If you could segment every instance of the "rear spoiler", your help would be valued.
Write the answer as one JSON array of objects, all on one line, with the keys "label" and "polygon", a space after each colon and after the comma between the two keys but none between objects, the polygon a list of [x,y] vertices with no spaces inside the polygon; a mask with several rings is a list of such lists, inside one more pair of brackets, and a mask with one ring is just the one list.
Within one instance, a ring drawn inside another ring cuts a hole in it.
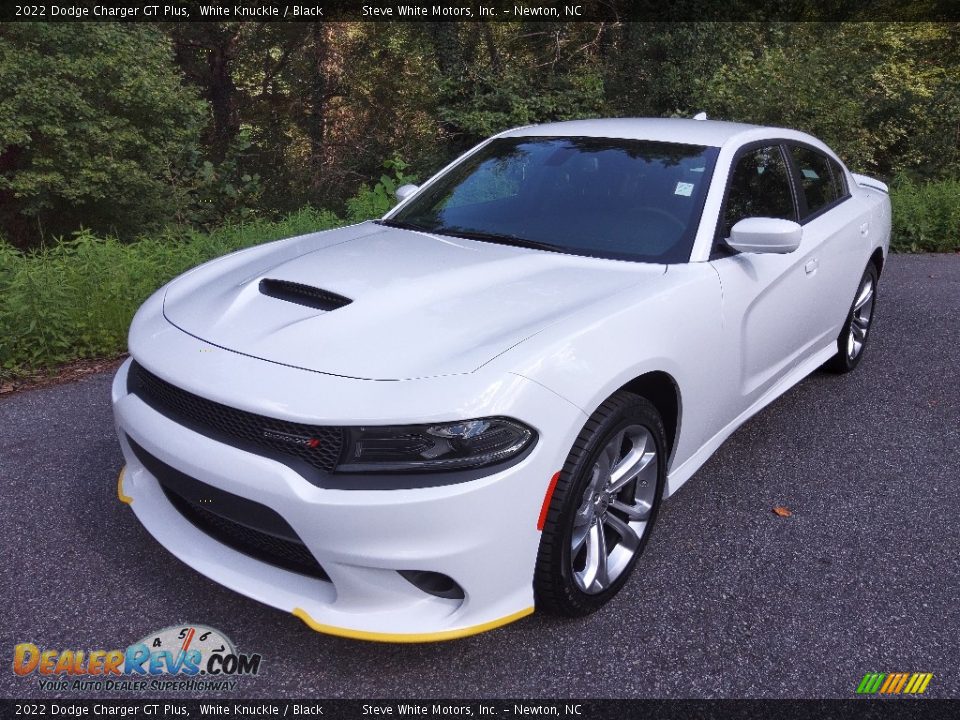
[{"label": "rear spoiler", "polygon": [[879,180],[863,175],[852,173],[853,178],[858,185],[862,187],[878,190],[889,194],[889,189],[887,184]]}]

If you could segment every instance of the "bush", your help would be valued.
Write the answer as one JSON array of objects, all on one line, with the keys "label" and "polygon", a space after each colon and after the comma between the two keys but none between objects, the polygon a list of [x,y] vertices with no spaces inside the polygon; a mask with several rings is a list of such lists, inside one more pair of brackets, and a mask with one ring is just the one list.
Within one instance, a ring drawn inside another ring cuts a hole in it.
[{"label": "bush", "polygon": [[903,252],[949,252],[960,251],[960,180],[947,180],[920,182],[900,177],[891,188],[891,201],[893,210],[891,246],[893,250]]},{"label": "bush", "polygon": [[414,176],[409,175],[404,171],[410,166],[398,157],[383,163],[384,170],[393,171],[393,175],[383,174],[373,188],[363,184],[355,196],[347,200],[347,216],[352,223],[381,217],[397,203],[395,193],[397,188],[405,184],[412,183],[416,180]]},{"label": "bush", "polygon": [[208,109],[196,91],[182,84],[170,39],[161,28],[143,24],[85,23],[83,29],[68,23],[12,23],[0,29],[0,221],[10,240],[21,247],[33,246],[43,239],[69,233],[80,225],[130,238],[171,221],[181,180],[173,181],[190,150],[199,144]]},{"label": "bush", "polygon": [[76,359],[114,355],[125,350],[128,326],[136,309],[154,290],[190,267],[232,251],[264,242],[339,226],[343,221],[331,212],[307,208],[276,222],[259,221],[223,227],[209,233],[171,233],[124,244],[111,237],[98,237],[86,230],[74,234],[72,239],[24,254],[0,239],[0,375],[14,376]]}]

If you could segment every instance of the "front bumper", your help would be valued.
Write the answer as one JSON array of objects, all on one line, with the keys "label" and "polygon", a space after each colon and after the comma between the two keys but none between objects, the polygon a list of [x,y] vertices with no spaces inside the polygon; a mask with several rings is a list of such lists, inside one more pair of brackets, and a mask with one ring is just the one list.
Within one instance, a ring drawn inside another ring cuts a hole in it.
[{"label": "front bumper", "polygon": [[[537,446],[517,464],[476,480],[446,486],[398,490],[346,490],[319,488],[283,463],[214,440],[174,422],[126,391],[129,361],[118,370],[112,391],[117,432],[127,465],[117,489],[147,530],[174,555],[211,579],[270,606],[295,614],[314,630],[363,639],[408,642],[449,639],[487,630],[531,613],[533,609],[532,577],[540,535],[536,526],[548,481],[561,465],[585,417],[577,408],[536,384],[525,380],[513,382],[511,406],[541,433]],[[180,512],[133,449],[131,440],[158,461],[210,486],[267,506],[286,521],[329,577],[325,580],[291,571],[236,550],[206,534]],[[426,593],[399,574],[400,570],[427,571],[449,575],[463,590],[463,599],[439,597]],[[314,382],[317,397],[343,396],[357,381],[283,368],[284,373],[298,373],[297,394],[309,393]],[[228,354],[239,376],[253,376],[252,362],[266,376],[279,366],[221,351],[218,368]],[[169,340],[189,345],[198,341],[180,332],[167,336],[163,352],[173,352]],[[203,361],[189,366],[194,391],[204,380]],[[383,404],[390,405],[390,390],[383,390]],[[282,406],[281,398],[272,397],[273,405]],[[216,384],[214,373],[206,381]]]}]

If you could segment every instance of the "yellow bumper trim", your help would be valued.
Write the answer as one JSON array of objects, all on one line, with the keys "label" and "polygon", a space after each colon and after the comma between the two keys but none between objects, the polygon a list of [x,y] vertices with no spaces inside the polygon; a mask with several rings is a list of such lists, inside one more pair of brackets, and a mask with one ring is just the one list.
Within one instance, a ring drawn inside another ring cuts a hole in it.
[{"label": "yellow bumper trim", "polygon": [[354,639],[379,642],[400,643],[422,643],[443,641],[457,639],[484,632],[509,624],[533,613],[535,608],[529,607],[505,617],[481,624],[459,629],[427,633],[384,633],[350,629],[327,625],[316,622],[306,611],[300,608],[296,608],[291,612],[313,630],[321,633]]},{"label": "yellow bumper trim", "polygon": [[120,471],[117,482],[117,495],[120,502],[127,504],[132,504],[133,498],[124,494],[123,489],[123,482],[126,469],[126,465]]}]

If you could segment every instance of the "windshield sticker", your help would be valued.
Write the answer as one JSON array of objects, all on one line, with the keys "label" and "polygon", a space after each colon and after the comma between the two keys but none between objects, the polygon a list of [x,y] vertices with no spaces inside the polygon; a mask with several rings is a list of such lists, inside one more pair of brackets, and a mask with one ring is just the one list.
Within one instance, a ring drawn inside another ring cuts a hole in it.
[{"label": "windshield sticker", "polygon": [[675,191],[675,195],[686,196],[688,197],[691,196],[694,188],[694,183],[678,182]]}]

